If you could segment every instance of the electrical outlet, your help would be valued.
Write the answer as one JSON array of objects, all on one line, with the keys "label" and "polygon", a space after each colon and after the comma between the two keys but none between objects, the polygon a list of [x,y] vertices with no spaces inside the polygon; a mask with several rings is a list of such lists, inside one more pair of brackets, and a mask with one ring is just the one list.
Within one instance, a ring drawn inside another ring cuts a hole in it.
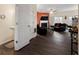
[{"label": "electrical outlet", "polygon": [[18,43],[18,41],[15,42]]}]

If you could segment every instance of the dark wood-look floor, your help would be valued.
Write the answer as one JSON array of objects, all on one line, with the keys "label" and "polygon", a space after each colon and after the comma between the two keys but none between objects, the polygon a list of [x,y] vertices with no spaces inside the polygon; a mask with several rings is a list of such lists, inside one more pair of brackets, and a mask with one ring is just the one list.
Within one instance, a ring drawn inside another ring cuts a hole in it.
[{"label": "dark wood-look floor", "polygon": [[55,32],[47,32],[49,33],[45,36],[36,35],[38,36],[32,39],[31,40],[29,44],[20,50],[16,52],[15,53],[15,54],[20,55],[70,55],[71,53],[71,41],[70,36],[68,32],[63,32],[61,33],[57,32],[53,31]]}]

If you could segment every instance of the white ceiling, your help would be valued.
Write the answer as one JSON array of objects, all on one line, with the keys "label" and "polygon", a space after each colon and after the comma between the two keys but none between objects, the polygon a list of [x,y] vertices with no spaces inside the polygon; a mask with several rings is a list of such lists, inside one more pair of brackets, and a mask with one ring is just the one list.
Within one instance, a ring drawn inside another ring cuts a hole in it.
[{"label": "white ceiling", "polygon": [[37,7],[37,11],[40,12],[40,11],[43,12],[49,12],[51,8],[52,9],[56,11],[56,12],[65,11],[73,10],[78,9],[78,5],[76,4],[38,4]]}]

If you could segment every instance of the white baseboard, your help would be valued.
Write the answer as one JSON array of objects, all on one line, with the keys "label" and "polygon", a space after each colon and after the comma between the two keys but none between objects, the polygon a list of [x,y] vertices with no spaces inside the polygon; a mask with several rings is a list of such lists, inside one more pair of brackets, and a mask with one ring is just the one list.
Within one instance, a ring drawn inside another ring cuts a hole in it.
[{"label": "white baseboard", "polygon": [[10,40],[6,39],[5,41],[0,42],[0,45],[4,44],[10,41],[12,41],[12,39]]}]

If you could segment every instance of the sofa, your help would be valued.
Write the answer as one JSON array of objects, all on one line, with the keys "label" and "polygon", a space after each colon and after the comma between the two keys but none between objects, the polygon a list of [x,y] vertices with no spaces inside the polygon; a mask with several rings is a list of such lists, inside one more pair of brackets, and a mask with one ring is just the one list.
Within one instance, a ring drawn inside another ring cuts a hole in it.
[{"label": "sofa", "polygon": [[55,23],[54,27],[54,31],[65,31],[66,29],[66,24],[64,23]]}]

